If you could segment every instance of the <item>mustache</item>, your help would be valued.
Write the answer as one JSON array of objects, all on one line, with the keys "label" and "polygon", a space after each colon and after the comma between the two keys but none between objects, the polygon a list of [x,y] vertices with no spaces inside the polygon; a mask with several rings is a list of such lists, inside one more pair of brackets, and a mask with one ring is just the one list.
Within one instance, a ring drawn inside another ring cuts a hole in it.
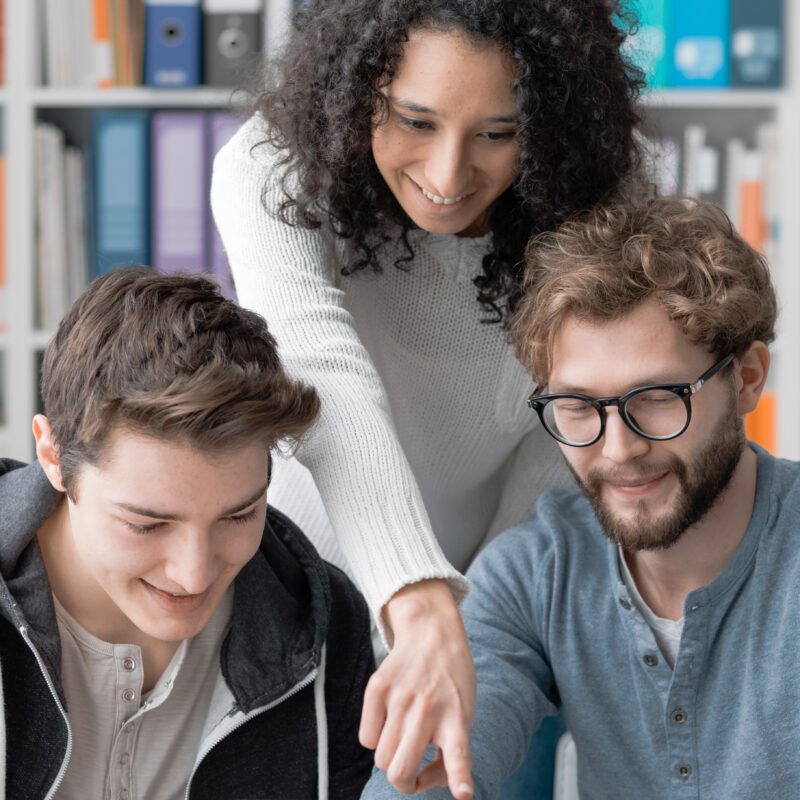
[{"label": "mustache", "polygon": [[637,465],[636,472],[631,472],[630,466],[605,468],[595,467],[589,470],[586,477],[586,483],[593,488],[597,487],[606,482],[635,482],[642,481],[671,472],[680,475],[684,474],[686,470],[685,466],[677,456],[673,456],[659,463]]}]

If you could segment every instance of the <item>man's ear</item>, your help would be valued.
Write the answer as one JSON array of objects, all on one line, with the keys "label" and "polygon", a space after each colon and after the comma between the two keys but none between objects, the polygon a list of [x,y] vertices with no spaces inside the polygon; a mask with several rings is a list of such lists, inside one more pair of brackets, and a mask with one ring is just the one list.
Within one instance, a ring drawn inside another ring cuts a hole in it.
[{"label": "man's ear", "polygon": [[742,416],[754,410],[763,391],[770,365],[770,353],[766,344],[761,341],[754,341],[742,355],[736,358],[733,362],[736,370],[737,382],[738,413]]},{"label": "man's ear", "polygon": [[49,418],[41,414],[37,414],[32,420],[32,429],[36,444],[36,457],[52,486],[59,492],[66,492],[61,476],[60,461]]}]

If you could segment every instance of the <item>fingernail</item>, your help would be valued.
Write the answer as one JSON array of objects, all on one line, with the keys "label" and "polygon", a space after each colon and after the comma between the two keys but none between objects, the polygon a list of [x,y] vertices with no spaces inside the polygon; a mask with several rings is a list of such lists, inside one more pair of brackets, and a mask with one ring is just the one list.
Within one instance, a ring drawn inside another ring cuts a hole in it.
[{"label": "fingernail", "polygon": [[466,783],[461,783],[457,788],[458,793],[459,792],[467,792],[472,793],[473,790],[471,785],[470,785]]}]

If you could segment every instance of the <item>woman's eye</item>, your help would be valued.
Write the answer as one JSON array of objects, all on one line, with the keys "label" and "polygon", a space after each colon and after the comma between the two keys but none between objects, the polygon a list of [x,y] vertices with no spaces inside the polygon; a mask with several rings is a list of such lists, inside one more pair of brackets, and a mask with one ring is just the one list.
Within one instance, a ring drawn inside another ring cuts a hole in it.
[{"label": "woman's eye", "polygon": [[433,127],[431,123],[424,120],[415,119],[415,118],[400,117],[401,123],[407,127],[415,131],[423,131],[432,130]]},{"label": "woman's eye", "polygon": [[481,133],[480,136],[492,142],[499,141],[507,141],[513,139],[516,134],[511,131],[506,131],[502,132],[496,131],[487,131]]}]

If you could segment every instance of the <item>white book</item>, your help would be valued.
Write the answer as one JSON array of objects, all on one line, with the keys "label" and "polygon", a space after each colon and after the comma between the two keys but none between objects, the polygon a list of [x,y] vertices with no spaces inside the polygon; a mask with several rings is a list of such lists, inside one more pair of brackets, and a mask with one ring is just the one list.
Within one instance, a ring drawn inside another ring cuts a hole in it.
[{"label": "white book", "polygon": [[68,260],[67,256],[65,172],[64,159],[65,144],[63,132],[52,124],[39,122],[36,127],[37,178],[36,183],[37,213],[37,313],[39,326],[46,331],[54,329],[67,309],[68,304],[67,283]]},{"label": "white book", "polygon": [[780,228],[779,226],[780,188],[780,161],[778,129],[774,122],[764,122],[757,128],[756,137],[756,146],[762,156],[764,188],[764,202],[763,211],[768,227],[768,234],[765,246],[765,255],[773,269],[778,269]]},{"label": "white book", "polygon": [[92,0],[70,0],[71,17],[70,21],[71,26],[67,33],[69,38],[69,55],[72,62],[70,66],[72,85],[93,88],[97,85],[98,77],[95,61],[95,48]]},{"label": "white book", "polygon": [[745,149],[744,141],[734,136],[726,144],[726,161],[725,178],[724,209],[738,230],[741,224],[740,195],[740,186],[742,178],[742,171]]},{"label": "white book", "polygon": [[68,260],[67,283],[67,299],[71,303],[76,299],[86,286],[88,279],[88,262],[86,216],[86,183],[84,157],[80,150],[74,147],[67,147],[65,155],[66,223],[66,233]]}]

